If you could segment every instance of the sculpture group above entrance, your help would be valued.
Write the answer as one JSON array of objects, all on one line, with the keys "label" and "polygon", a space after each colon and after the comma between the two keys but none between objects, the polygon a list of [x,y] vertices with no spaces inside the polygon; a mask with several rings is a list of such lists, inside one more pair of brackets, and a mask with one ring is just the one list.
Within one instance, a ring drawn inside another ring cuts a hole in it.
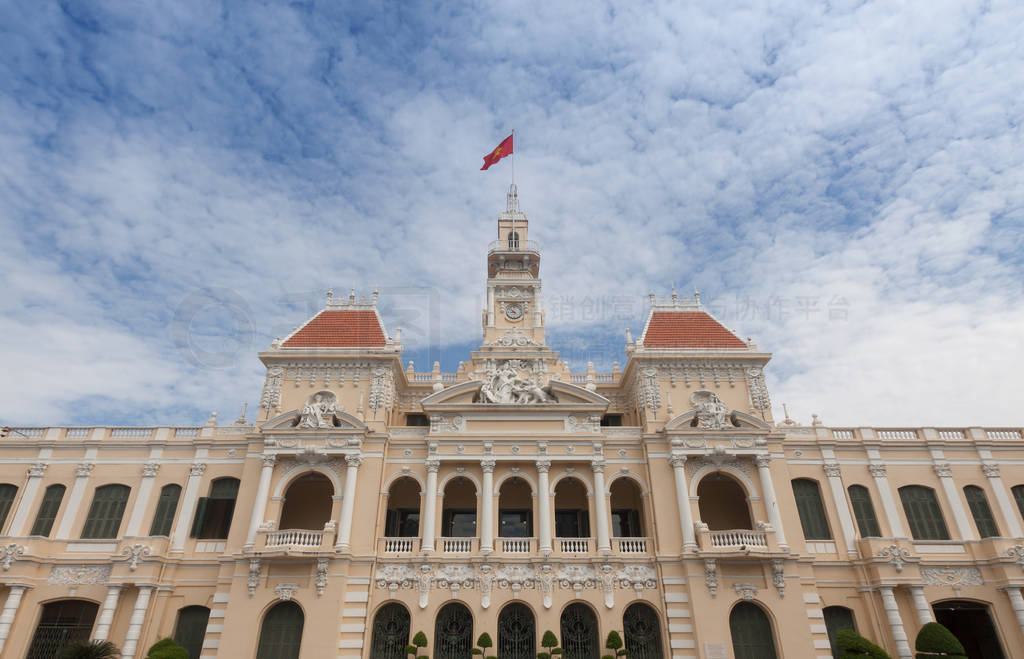
[{"label": "sculpture group above entrance", "polygon": [[542,387],[536,375],[530,373],[525,364],[519,360],[507,360],[499,364],[492,365],[486,370],[478,401],[482,403],[509,404],[553,403],[557,402],[550,392],[550,388]]},{"label": "sculpture group above entrance", "polygon": [[334,416],[338,409],[336,395],[328,390],[313,395],[303,407],[297,427],[305,429],[329,428],[334,427]]}]

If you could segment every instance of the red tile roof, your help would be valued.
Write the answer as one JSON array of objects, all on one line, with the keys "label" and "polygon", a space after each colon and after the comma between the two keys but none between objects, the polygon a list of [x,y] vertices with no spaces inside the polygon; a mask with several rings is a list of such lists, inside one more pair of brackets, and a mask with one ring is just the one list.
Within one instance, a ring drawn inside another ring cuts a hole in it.
[{"label": "red tile roof", "polygon": [[653,311],[649,320],[643,342],[644,348],[747,348],[745,343],[704,311]]},{"label": "red tile roof", "polygon": [[376,313],[371,310],[323,310],[283,343],[283,347],[384,347],[386,343],[385,335]]}]

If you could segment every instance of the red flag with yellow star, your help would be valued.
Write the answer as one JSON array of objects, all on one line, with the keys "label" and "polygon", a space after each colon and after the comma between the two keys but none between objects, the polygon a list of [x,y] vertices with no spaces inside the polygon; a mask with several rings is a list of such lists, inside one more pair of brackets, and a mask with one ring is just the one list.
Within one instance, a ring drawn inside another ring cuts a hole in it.
[{"label": "red flag with yellow star", "polygon": [[484,164],[481,170],[486,170],[492,165],[496,163],[503,158],[513,153],[513,135],[509,135],[491,152],[483,157]]}]

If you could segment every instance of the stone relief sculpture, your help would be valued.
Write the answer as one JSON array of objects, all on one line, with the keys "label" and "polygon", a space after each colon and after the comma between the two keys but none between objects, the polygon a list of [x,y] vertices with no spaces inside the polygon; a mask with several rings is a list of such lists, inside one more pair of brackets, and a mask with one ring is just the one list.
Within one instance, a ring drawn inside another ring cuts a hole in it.
[{"label": "stone relief sculpture", "polygon": [[734,426],[729,417],[729,409],[715,392],[705,390],[698,390],[691,395],[690,400],[694,406],[696,423],[697,427],[716,430]]},{"label": "stone relief sculpture", "polygon": [[307,429],[328,428],[333,427],[334,415],[337,411],[337,400],[335,394],[326,391],[316,393],[304,406],[301,413],[298,427]]},{"label": "stone relief sculpture", "polygon": [[503,404],[520,404],[551,403],[556,402],[549,392],[540,386],[535,377],[522,375],[513,360],[504,361],[500,366],[494,366],[488,369],[481,389],[479,402]]}]

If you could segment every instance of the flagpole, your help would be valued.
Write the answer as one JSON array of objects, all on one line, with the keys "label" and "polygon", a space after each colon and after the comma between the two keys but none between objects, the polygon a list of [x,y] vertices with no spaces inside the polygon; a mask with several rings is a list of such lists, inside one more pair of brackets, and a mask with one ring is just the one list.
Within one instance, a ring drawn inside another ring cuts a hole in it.
[{"label": "flagpole", "polygon": [[[511,156],[511,175],[512,181],[511,183],[510,194],[514,191],[517,196],[517,191],[515,188],[515,162],[514,127],[512,130],[512,144],[513,148]],[[515,232],[515,213],[512,208],[506,209],[511,213],[512,221],[512,235],[516,237],[516,243],[515,247],[518,251],[519,244],[518,237]],[[509,245],[510,250],[513,245]]]}]

